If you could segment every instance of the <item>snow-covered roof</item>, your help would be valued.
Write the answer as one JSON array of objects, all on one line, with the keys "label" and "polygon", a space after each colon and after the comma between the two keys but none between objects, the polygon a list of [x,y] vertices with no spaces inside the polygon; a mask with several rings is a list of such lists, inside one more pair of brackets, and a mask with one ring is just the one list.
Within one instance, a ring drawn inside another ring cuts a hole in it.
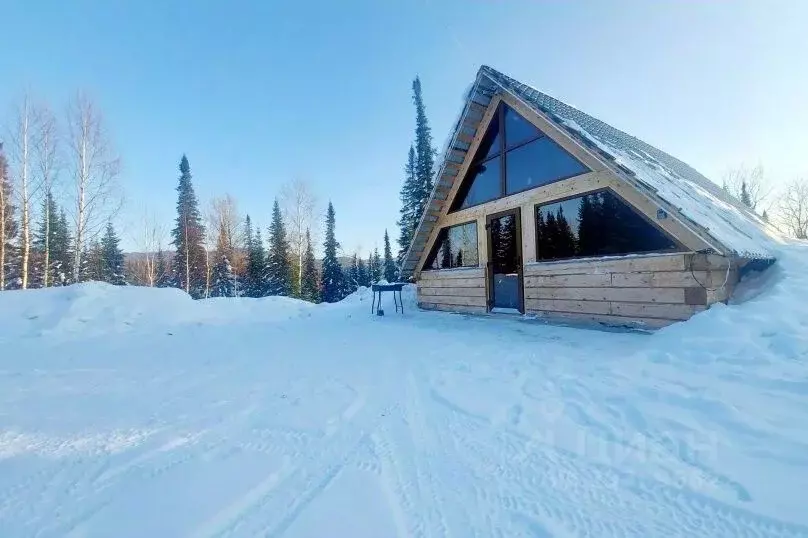
[{"label": "snow-covered roof", "polygon": [[[495,93],[506,92],[538,113],[542,114],[601,156],[618,175],[632,177],[679,213],[682,218],[694,225],[696,233],[704,237],[708,243],[721,245],[724,254],[734,253],[740,257],[773,259],[775,250],[772,235],[776,233],[754,213],[692,167],[659,149],[569,105],[505,75],[488,66],[481,66],[475,83],[468,94],[466,104],[445,147],[445,158],[438,171],[429,207],[445,184],[446,162],[459,147],[458,135],[468,124],[473,102],[486,105]],[[420,255],[418,248],[425,245],[425,241],[435,222],[422,218],[402,267],[404,273],[408,274],[414,269]]]}]

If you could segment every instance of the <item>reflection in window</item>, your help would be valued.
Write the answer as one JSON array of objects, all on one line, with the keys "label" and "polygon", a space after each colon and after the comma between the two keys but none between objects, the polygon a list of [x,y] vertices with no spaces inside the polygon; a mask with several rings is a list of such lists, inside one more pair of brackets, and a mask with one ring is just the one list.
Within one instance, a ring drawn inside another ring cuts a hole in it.
[{"label": "reflection in window", "polygon": [[501,190],[500,163],[501,159],[497,157],[488,161],[472,165],[469,171],[469,184],[459,208],[465,208],[498,198]]},{"label": "reflection in window", "polygon": [[550,139],[534,125],[505,104],[500,104],[476,152],[452,206],[451,211],[463,209],[525,190],[541,186],[587,172],[588,168]]},{"label": "reflection in window", "polygon": [[471,222],[442,229],[439,234],[432,251],[423,269],[445,269],[459,267],[476,267],[478,263],[477,222]]},{"label": "reflection in window", "polygon": [[506,195],[538,187],[561,179],[579,175],[589,170],[576,159],[547,137],[543,137],[510,151],[506,155]]},{"label": "reflection in window", "polygon": [[505,135],[506,147],[510,149],[520,144],[534,139],[544,134],[535,126],[512,109],[506,105],[503,105],[503,112],[505,127]]},{"label": "reflection in window", "polygon": [[647,221],[634,210],[610,191],[600,191],[560,202],[536,206],[537,260],[549,260],[580,257],[588,257],[678,250],[677,245],[659,229]]}]

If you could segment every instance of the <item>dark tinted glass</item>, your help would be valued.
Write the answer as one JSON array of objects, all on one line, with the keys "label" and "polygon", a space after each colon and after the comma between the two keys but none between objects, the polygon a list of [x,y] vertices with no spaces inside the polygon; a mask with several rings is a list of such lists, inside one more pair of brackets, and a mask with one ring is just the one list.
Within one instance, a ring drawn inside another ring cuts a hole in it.
[{"label": "dark tinted glass", "polygon": [[520,309],[519,271],[520,265],[519,240],[519,230],[515,214],[510,214],[489,220],[490,240],[490,248],[493,294],[493,306],[499,308]]},{"label": "dark tinted glass", "polygon": [[538,206],[536,212],[537,253],[539,261],[578,257],[587,257],[663,251],[675,251],[679,249],[674,242],[610,191],[601,191],[561,202]]},{"label": "dark tinted glass", "polygon": [[509,151],[506,155],[506,195],[537,187],[562,179],[581,174],[589,170],[584,165],[547,137],[543,137],[520,147]]},{"label": "dark tinted glass", "polygon": [[488,159],[491,157],[501,153],[501,141],[499,125],[499,116],[497,113],[491,122],[487,131],[475,155],[475,161],[483,161]]},{"label": "dark tinted glass", "polygon": [[476,266],[478,265],[478,250],[476,221],[465,224],[442,229],[426,263],[425,269],[441,269]]},{"label": "dark tinted glass", "polygon": [[510,149],[514,146],[542,135],[542,133],[530,122],[524,118],[508,106],[504,106],[504,115],[505,131],[506,149]]},{"label": "dark tinted glass", "polygon": [[460,203],[455,205],[454,209],[460,209],[475,205],[501,197],[500,170],[501,157],[496,157],[483,163],[473,164],[470,168],[466,181],[466,192],[460,191],[459,196]]}]

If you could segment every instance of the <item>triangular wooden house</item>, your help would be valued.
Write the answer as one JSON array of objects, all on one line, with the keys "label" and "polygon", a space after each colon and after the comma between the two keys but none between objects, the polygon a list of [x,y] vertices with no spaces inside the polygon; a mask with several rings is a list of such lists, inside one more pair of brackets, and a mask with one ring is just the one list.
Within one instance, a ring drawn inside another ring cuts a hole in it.
[{"label": "triangular wooden house", "polygon": [[660,150],[489,67],[481,67],[445,149],[429,202],[402,264],[402,276],[416,279],[420,308],[473,313],[499,312],[526,313],[553,320],[597,322],[655,328],[686,319],[717,301],[727,301],[743,271],[767,266],[775,260],[771,231],[761,219],[691,167]]}]

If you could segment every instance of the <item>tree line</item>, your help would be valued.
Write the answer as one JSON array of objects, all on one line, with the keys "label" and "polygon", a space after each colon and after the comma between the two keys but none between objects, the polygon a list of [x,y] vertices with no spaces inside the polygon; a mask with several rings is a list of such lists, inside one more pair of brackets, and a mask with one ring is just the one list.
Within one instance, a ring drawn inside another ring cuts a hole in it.
[{"label": "tree line", "polygon": [[[289,182],[274,202],[266,238],[248,215],[240,216],[235,200],[229,194],[212,200],[204,212],[193,188],[190,162],[184,154],[180,160],[175,220],[165,249],[166,229],[152,216],[145,214],[137,240],[139,252],[125,256],[113,221],[123,201],[119,183],[120,161],[107,135],[104,120],[93,101],[79,92],[70,102],[65,117],[57,117],[48,106],[26,96],[19,102],[0,147],[0,290],[25,289],[60,286],[89,281],[183,289],[194,298],[283,295],[314,301],[336,302],[360,287],[382,280],[397,281],[398,270],[387,231],[383,235],[383,252],[375,247],[366,258],[344,254],[336,237],[336,215],[333,205],[328,203],[322,247],[324,258],[317,261],[314,254],[320,221],[315,197],[304,181]],[[418,130],[426,125],[418,80],[413,84]],[[420,215],[410,209],[406,225],[411,229]],[[434,152],[421,151],[432,163]],[[428,192],[421,186],[424,203]],[[408,245],[400,242],[402,252]]]}]

